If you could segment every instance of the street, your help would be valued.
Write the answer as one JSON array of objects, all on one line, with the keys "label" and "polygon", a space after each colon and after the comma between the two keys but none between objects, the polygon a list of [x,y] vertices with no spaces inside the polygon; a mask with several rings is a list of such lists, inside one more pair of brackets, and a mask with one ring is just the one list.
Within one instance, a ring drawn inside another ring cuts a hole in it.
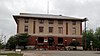
[{"label": "street", "polygon": [[24,56],[100,56],[100,51],[23,51],[22,54],[23,52]]}]

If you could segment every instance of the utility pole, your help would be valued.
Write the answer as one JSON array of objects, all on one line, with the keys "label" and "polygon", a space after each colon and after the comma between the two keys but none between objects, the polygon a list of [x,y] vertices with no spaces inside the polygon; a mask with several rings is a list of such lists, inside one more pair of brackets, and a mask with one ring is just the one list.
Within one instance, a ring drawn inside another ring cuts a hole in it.
[{"label": "utility pole", "polygon": [[84,39],[84,48],[86,51],[86,24],[87,18],[84,18],[85,22],[84,23],[85,30]]}]

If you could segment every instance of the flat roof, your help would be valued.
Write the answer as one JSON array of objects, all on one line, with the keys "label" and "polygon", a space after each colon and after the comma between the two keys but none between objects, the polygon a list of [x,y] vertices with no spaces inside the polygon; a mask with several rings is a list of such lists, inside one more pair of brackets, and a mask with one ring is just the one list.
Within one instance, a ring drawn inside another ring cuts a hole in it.
[{"label": "flat roof", "polygon": [[38,14],[26,13],[20,13],[20,15],[13,15],[14,19],[16,20],[18,18],[24,18],[22,17],[27,18],[32,18],[45,19],[49,19],[62,20],[73,20],[84,21],[88,21],[84,18],[85,19],[73,17],[67,16],[58,15],[46,14]]}]

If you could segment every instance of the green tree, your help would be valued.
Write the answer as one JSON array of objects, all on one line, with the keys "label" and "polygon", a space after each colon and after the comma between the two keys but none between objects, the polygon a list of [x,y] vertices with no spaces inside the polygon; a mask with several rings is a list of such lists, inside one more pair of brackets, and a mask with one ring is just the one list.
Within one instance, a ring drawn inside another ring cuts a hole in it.
[{"label": "green tree", "polygon": [[3,49],[5,46],[3,42],[1,40],[0,42],[0,49]]},{"label": "green tree", "polygon": [[97,40],[94,42],[97,42],[97,46],[95,47],[100,48],[100,28],[99,26],[96,30],[94,35]]},{"label": "green tree", "polygon": [[2,46],[2,42],[0,40],[0,50]]},{"label": "green tree", "polygon": [[15,36],[11,36],[7,42],[6,47],[7,48],[9,48],[11,50],[16,48],[16,44],[17,40],[16,40]]},{"label": "green tree", "polygon": [[28,42],[28,37],[31,36],[26,33],[23,34],[19,34],[15,35],[15,37],[17,41],[17,45],[19,46],[23,46],[25,50],[25,46],[26,46]]},{"label": "green tree", "polygon": [[[94,48],[98,48],[99,41],[98,40],[95,36],[98,36],[96,35],[95,35],[93,30],[91,28],[90,30],[86,30],[86,48],[89,49],[90,49],[90,41],[93,41],[93,46]],[[85,32],[83,32],[83,50],[84,48],[84,42]]]},{"label": "green tree", "polygon": [[7,48],[11,49],[15,49],[17,46],[19,49],[19,46],[23,46],[25,50],[25,46],[26,46],[28,42],[28,37],[31,36],[26,33],[23,34],[17,34],[13,36],[10,37],[8,41],[6,47],[7,45]]},{"label": "green tree", "polygon": [[98,27],[95,32],[95,36],[100,42],[100,27]]}]

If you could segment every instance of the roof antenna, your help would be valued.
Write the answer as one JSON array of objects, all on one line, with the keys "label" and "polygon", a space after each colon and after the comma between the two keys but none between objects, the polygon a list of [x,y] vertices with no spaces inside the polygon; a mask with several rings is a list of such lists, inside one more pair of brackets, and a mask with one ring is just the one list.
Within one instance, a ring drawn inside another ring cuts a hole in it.
[{"label": "roof antenna", "polygon": [[47,14],[49,14],[49,0],[47,0]]}]

